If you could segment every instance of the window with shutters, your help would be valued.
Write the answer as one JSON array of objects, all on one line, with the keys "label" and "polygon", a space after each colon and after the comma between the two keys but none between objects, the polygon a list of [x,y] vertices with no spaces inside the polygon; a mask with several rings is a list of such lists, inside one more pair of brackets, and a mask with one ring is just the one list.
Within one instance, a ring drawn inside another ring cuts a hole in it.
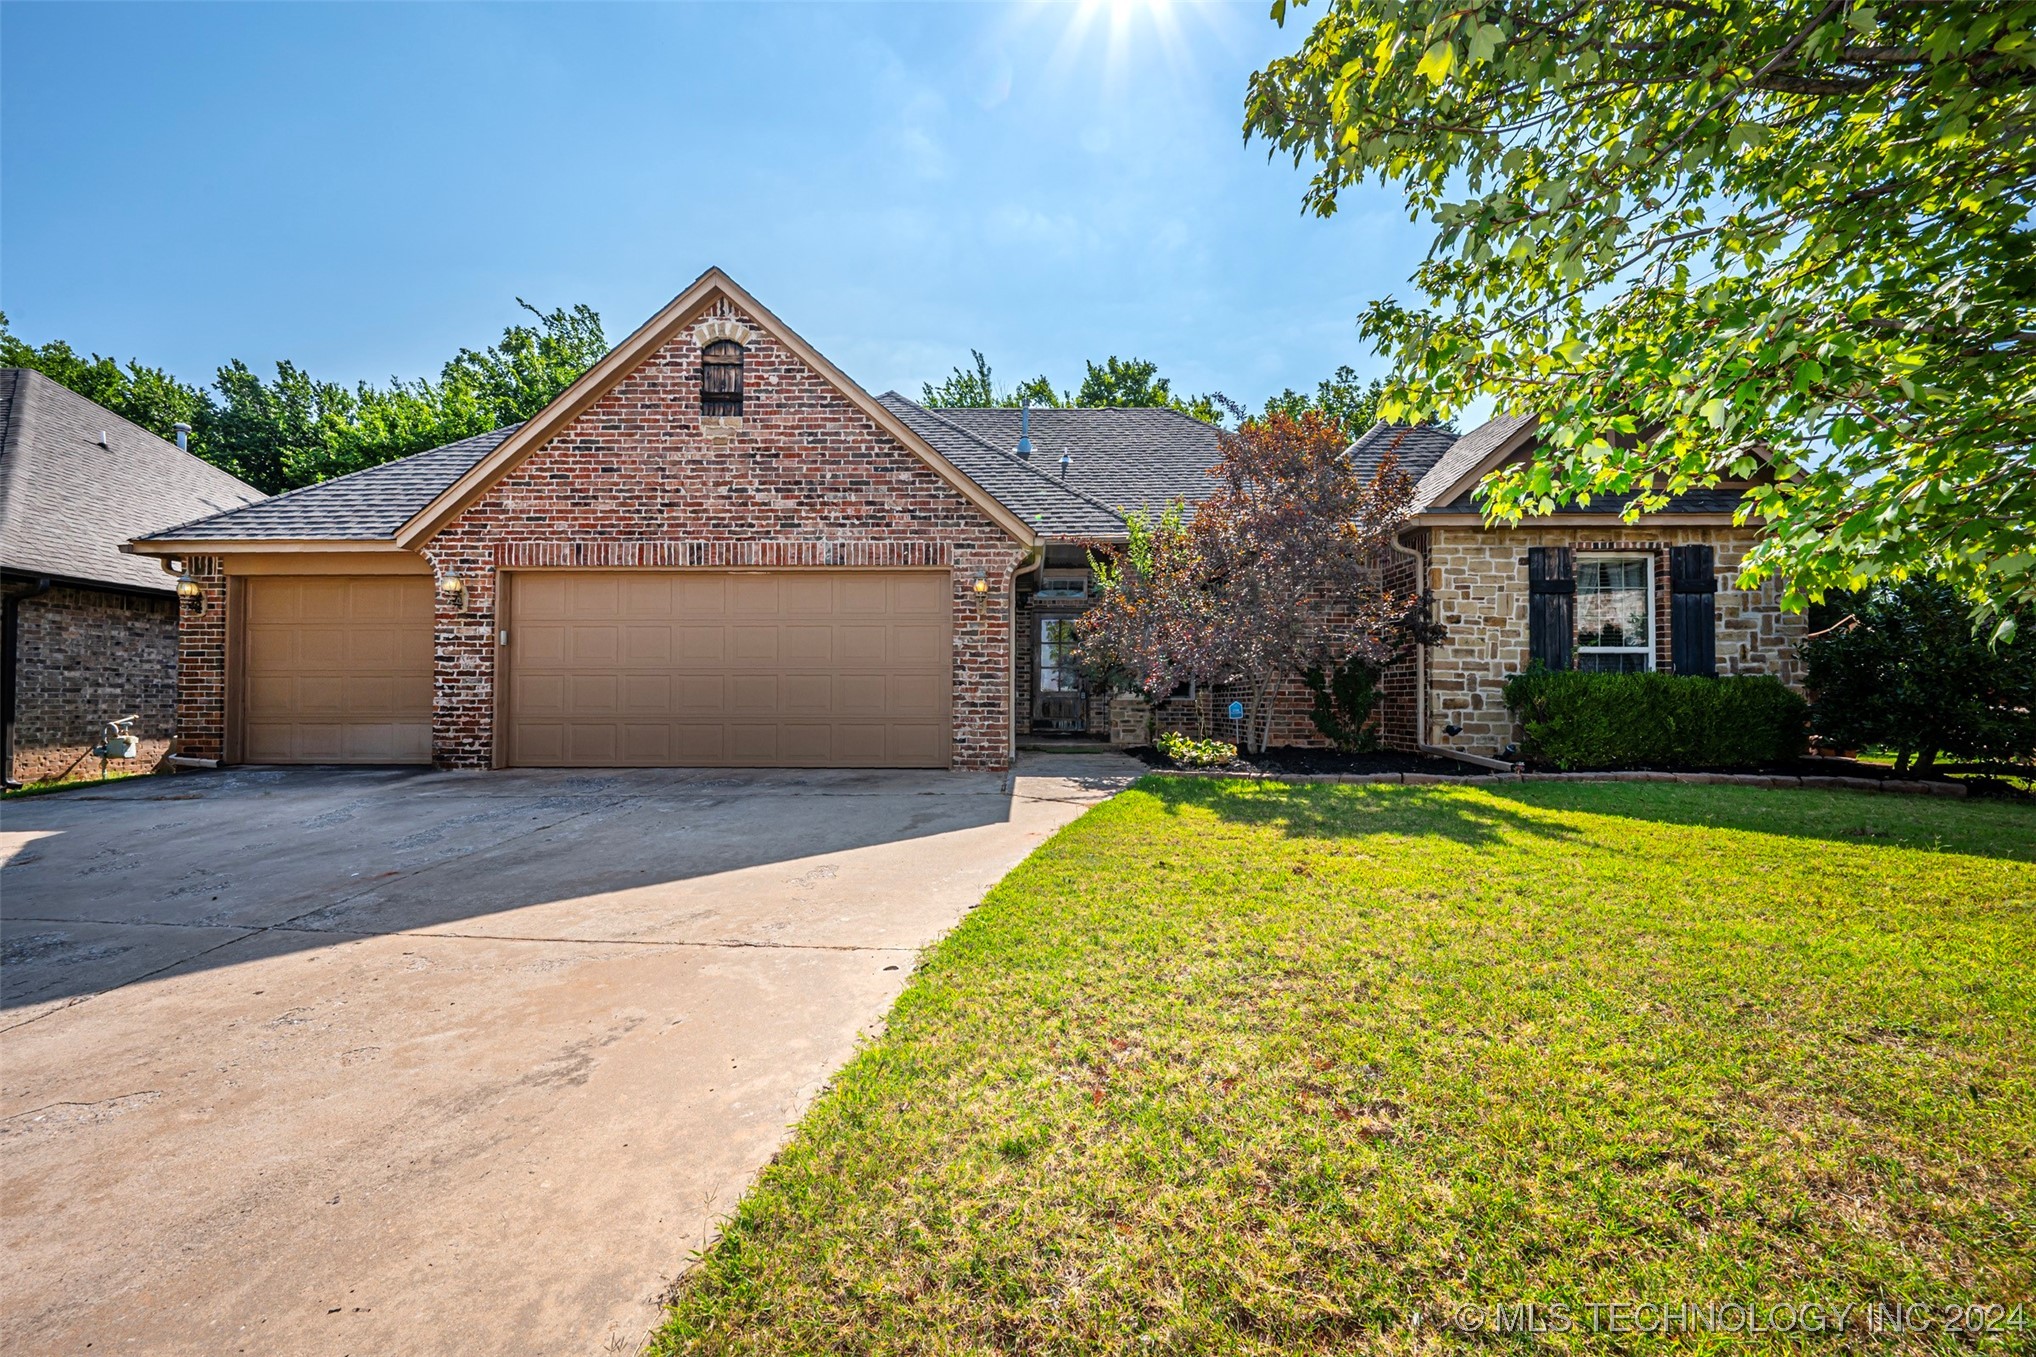
[{"label": "window with shutters", "polygon": [[724,339],[707,344],[703,350],[702,387],[702,415],[708,417],[740,417],[743,413],[743,346],[736,341]]},{"label": "window with shutters", "polygon": [[1653,559],[1649,556],[1578,556],[1575,567],[1576,668],[1589,672],[1642,672],[1654,668],[1654,614]]}]

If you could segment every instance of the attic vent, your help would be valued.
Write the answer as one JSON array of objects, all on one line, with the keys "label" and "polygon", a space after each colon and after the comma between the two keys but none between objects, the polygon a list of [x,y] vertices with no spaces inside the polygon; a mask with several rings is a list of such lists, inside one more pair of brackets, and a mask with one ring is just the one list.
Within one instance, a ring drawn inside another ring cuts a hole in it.
[{"label": "attic vent", "polygon": [[100,447],[105,448],[110,448],[107,431],[101,430],[98,435],[97,442]]}]

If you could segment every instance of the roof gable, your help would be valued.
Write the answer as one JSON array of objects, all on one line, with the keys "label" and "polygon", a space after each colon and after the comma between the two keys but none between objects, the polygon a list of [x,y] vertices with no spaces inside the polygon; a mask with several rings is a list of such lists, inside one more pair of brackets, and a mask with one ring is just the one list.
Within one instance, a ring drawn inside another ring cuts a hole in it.
[{"label": "roof gable", "polygon": [[260,491],[30,368],[0,368],[0,566],[14,573],[42,575],[133,590],[169,593],[174,583],[155,562],[123,553],[123,543],[168,524],[264,501]]},{"label": "roof gable", "polygon": [[487,452],[402,525],[395,534],[396,545],[410,549],[421,545],[511,468],[597,402],[602,395],[702,316],[718,297],[731,303],[881,428],[1017,540],[1031,542],[1034,530],[955,466],[893,412],[862,389],[718,268],[711,268],[531,419]]}]

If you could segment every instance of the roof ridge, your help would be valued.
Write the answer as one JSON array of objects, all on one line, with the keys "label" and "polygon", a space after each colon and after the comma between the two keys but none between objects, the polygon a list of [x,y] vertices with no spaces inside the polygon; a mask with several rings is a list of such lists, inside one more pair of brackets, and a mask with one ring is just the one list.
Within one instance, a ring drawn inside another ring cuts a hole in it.
[{"label": "roof ridge", "polygon": [[[935,409],[911,401],[895,392],[886,393],[912,406],[958,434],[997,454],[1011,464],[1025,469],[1047,483],[1076,498],[1117,518],[1120,522],[1125,520],[1124,509],[1114,507],[1048,474],[1027,459],[1018,457],[961,425],[938,414]],[[1001,409],[1009,407],[960,407],[976,409]]]}]

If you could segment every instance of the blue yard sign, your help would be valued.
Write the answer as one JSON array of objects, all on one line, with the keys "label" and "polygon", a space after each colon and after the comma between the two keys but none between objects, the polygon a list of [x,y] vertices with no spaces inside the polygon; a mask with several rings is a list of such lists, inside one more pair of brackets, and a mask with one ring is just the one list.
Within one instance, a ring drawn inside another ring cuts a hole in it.
[{"label": "blue yard sign", "polygon": [[1240,701],[1234,701],[1229,704],[1228,715],[1234,721],[1241,720],[1244,713],[1244,704]]}]

